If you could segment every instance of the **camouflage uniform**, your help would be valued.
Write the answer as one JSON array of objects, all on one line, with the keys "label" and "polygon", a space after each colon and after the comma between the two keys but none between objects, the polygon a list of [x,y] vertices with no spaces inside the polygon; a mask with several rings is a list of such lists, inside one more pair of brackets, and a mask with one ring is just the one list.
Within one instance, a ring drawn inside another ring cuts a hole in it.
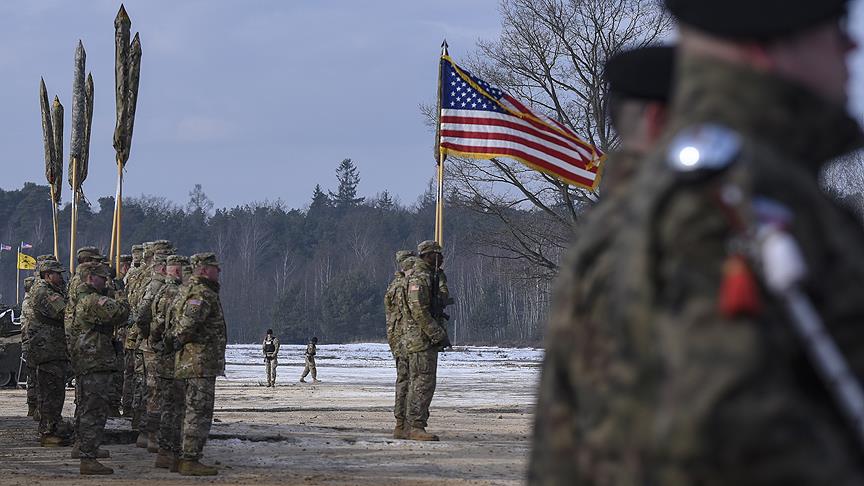
[{"label": "camouflage uniform", "polygon": [[307,347],[304,353],[305,365],[300,380],[301,382],[305,382],[305,377],[311,373],[313,380],[317,382],[317,369],[315,361],[315,356],[317,352],[317,338],[313,338],[307,345]]},{"label": "camouflage uniform", "polygon": [[[140,419],[146,409],[146,404],[144,396],[146,390],[145,383],[145,368],[143,352],[139,348],[140,339],[138,326],[130,322],[127,331],[124,347],[131,356],[133,375],[131,391],[132,396],[130,404],[133,430],[138,430],[140,425]],[[126,275],[126,297],[131,308],[135,310],[142,296],[140,290],[141,282],[152,273],[153,243],[149,242],[142,245],[142,260],[139,267],[133,267]],[[130,319],[135,319],[133,314]]]},{"label": "camouflage uniform", "polygon": [[[134,344],[137,339],[131,327],[126,326],[123,333],[124,357],[123,390],[122,391],[121,404],[124,415],[131,415],[133,409],[132,404],[136,385],[135,370],[135,353]],[[140,268],[143,249],[143,245],[133,245],[132,250],[132,266],[123,277],[123,298],[128,301],[129,297],[130,283]]]},{"label": "camouflage uniform", "polygon": [[[37,368],[38,399],[40,418],[39,430],[44,438],[57,435],[57,427],[61,422],[61,416],[65,394],[65,384],[68,362],[63,323],[66,301],[61,289],[55,287],[46,280],[39,279],[31,290],[30,303],[34,319],[30,322],[28,333],[30,339],[29,360]],[[59,263],[53,261],[40,263],[40,271],[60,272],[64,271]]]},{"label": "camouflage uniform", "polygon": [[158,296],[165,284],[165,274],[157,272],[157,268],[164,268],[166,261],[166,255],[158,252],[154,257],[153,273],[148,283],[143,289],[143,294],[136,304],[134,315],[134,323],[139,335],[139,349],[143,355],[145,368],[144,378],[145,390],[144,396],[146,411],[146,418],[140,430],[149,434],[154,434],[158,431],[161,414],[159,408],[161,402],[158,373],[157,369],[159,364],[157,354],[152,348],[149,340],[154,308]]},{"label": "camouflage uniform", "polygon": [[278,364],[279,340],[271,334],[268,334],[262,344],[262,351],[264,355],[265,365],[265,370],[267,378],[268,386],[275,386],[276,382],[276,372]]},{"label": "camouflage uniform", "polygon": [[412,268],[416,259],[411,251],[398,251],[396,255],[396,261],[400,268],[394,276],[385,293],[384,301],[386,324],[386,333],[390,349],[395,361],[397,374],[395,388],[394,416],[396,420],[396,426],[394,430],[394,438],[405,438],[404,430],[409,382],[408,356],[403,338],[405,327],[409,312],[407,302],[407,279],[405,273]]},{"label": "camouflage uniform", "polygon": [[405,325],[404,338],[408,359],[409,374],[410,378],[406,419],[406,425],[411,428],[411,436],[417,430],[423,430],[427,425],[429,414],[429,406],[433,397],[436,385],[438,352],[447,340],[447,332],[436,319],[432,317],[430,304],[433,290],[430,285],[432,281],[432,270],[424,260],[418,258],[408,276],[408,284],[407,297],[410,316]]},{"label": "camouflage uniform", "polygon": [[[834,106],[797,85],[769,75],[715,61],[684,57],[680,61],[678,88],[667,141],[644,161],[633,186],[641,188],[623,201],[609,258],[591,259],[597,240],[580,242],[564,267],[546,339],[547,351],[541,382],[530,484],[864,484],[864,462],[824,385],[817,377],[790,325],[782,302],[759,286],[754,289],[759,305],[732,314],[722,305],[730,260],[746,240],[740,229],[764,224],[765,209],[790,217],[785,230],[799,243],[808,267],[820,273],[807,279],[804,287],[860,380],[864,375],[864,307],[859,290],[864,282],[864,235],[857,220],[821,194],[816,178],[821,163],[861,144],[861,131],[840,106]],[[702,147],[705,160],[716,168],[686,174],[672,168],[683,142]],[[729,211],[730,202],[747,211]]]},{"label": "camouflage uniform", "polygon": [[34,420],[38,420],[38,401],[37,378],[37,372],[35,364],[31,363],[29,356],[29,325],[33,318],[30,302],[30,292],[37,278],[29,275],[24,281],[24,295],[21,305],[21,334],[22,358],[26,364],[26,387],[28,410],[28,416],[34,417]]},{"label": "camouflage uniform", "polygon": [[[182,394],[179,394],[174,376],[175,355],[172,336],[174,332],[173,320],[175,316],[173,307],[181,294],[181,279],[166,275],[165,284],[154,299],[152,313],[153,317],[149,340],[150,347],[156,355],[155,368],[158,382],[159,412],[158,432],[157,437],[160,453],[179,457],[180,451],[179,435],[182,424],[180,420],[182,410]],[[166,265],[177,266],[189,261],[184,257],[173,255],[167,258]]]},{"label": "camouflage uniform", "polygon": [[[219,295],[219,283],[197,275],[191,278],[174,332],[174,338],[179,347],[175,363],[175,379],[183,380],[185,389],[185,412],[183,428],[182,459],[187,462],[191,461],[198,462],[211,427],[215,394],[215,381],[217,376],[224,376],[225,365],[226,327]],[[190,260],[194,268],[205,265],[219,266],[213,253],[194,254]]]},{"label": "camouflage uniform", "polygon": [[114,326],[125,325],[130,310],[127,304],[103,295],[87,282],[87,276],[91,273],[109,278],[109,274],[101,264],[93,263],[79,265],[77,273],[83,282],[78,285],[76,295],[78,299],[74,313],[74,326],[81,331],[73,344],[74,353],[77,357],[76,368],[76,377],[80,380],[79,403],[80,412],[78,433],[82,460],[96,458],[97,449],[101,442],[109,409],[111,374],[122,367],[115,352],[113,340]]}]

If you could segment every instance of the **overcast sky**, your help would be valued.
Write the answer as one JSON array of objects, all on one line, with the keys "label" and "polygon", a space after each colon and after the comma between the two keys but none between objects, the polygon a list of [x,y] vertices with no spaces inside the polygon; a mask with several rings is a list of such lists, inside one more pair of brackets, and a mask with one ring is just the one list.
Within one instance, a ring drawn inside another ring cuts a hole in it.
[{"label": "overcast sky", "polygon": [[[439,44],[446,35],[455,58],[468,54],[479,39],[493,39],[499,31],[498,0],[371,1],[231,0],[132,0],[124,2],[143,46],[141,87],[132,149],[125,184],[126,195],[155,194],[183,204],[192,185],[199,182],[218,207],[277,198],[296,208],[306,205],[316,182],[331,190],[335,184],[334,169],[343,158],[352,157],[361,172],[361,194],[371,196],[387,188],[408,204],[415,200],[434,173],[433,138],[419,113],[418,104],[435,101]],[[113,20],[121,2],[110,0],[1,0],[0,13],[0,105],[1,189],[18,189],[26,180],[45,184],[38,98],[38,78],[45,77],[50,99],[58,93],[66,109],[66,138],[63,151],[68,155],[73,55],[79,37],[87,49],[87,69],[93,73],[96,93],[89,176],[83,187],[91,200],[113,193],[116,175],[112,142],[114,123]],[[852,85],[857,111],[864,112],[864,64],[859,53]],[[851,24],[860,40],[864,18],[859,4]]]}]

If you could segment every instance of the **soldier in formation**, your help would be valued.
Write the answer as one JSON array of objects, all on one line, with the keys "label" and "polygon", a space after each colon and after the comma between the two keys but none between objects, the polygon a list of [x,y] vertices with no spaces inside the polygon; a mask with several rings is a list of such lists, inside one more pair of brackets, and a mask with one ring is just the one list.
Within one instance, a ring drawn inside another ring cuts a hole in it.
[{"label": "soldier in formation", "polygon": [[312,337],[307,344],[304,354],[305,365],[301,377],[299,381],[302,383],[306,383],[305,378],[311,373],[313,383],[317,383],[321,380],[317,380],[317,368],[315,358],[317,351],[317,347],[318,337]]},{"label": "soldier in formation", "polygon": [[275,387],[276,381],[276,372],[278,364],[279,341],[278,338],[273,335],[273,329],[268,329],[264,340],[262,344],[262,351],[265,363],[265,371],[267,379],[267,387]]},{"label": "soldier in formation", "polygon": [[[136,352],[134,348],[135,337],[131,328],[127,327],[122,332],[124,355],[123,384],[121,401],[122,413],[123,416],[133,416],[133,411],[132,404],[136,386],[135,363],[135,358]],[[143,256],[143,245],[137,244],[132,246],[131,267],[123,274],[122,279],[123,298],[128,301],[128,294],[129,282],[134,276],[141,264]]]},{"label": "soldier in formation", "polygon": [[407,409],[409,385],[409,378],[408,355],[403,337],[406,323],[409,317],[407,295],[407,273],[413,268],[416,257],[414,251],[400,250],[395,254],[396,264],[398,268],[386,290],[384,300],[387,340],[395,362],[397,374],[395,385],[395,394],[394,415],[396,422],[392,436],[397,439],[408,439],[405,423]]},{"label": "soldier in formation", "polygon": [[[864,366],[864,307],[859,290],[864,282],[864,233],[855,217],[822,194],[817,178],[824,163],[863,145],[862,129],[847,112],[847,55],[856,47],[846,30],[847,1],[785,1],[780,11],[769,3],[738,0],[667,0],[666,5],[680,24],[673,95],[666,132],[657,146],[640,159],[630,182],[634,188],[619,201],[622,215],[604,249],[608,268],[592,272],[591,248],[576,243],[558,288],[548,331],[529,484],[739,484],[864,484],[860,406],[848,397],[860,397]],[[801,332],[807,326],[817,329],[815,337]],[[833,349],[831,361],[824,359],[824,349]],[[586,262],[588,273],[571,262]]]}]

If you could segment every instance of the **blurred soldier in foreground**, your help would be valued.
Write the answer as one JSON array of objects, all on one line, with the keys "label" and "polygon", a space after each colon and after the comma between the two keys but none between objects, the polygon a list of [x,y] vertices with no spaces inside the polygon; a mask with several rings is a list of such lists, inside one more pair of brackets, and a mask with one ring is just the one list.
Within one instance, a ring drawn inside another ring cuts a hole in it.
[{"label": "blurred soldier in foreground", "polygon": [[[605,163],[600,203],[588,212],[573,249],[562,267],[554,308],[567,310],[578,305],[581,313],[601,312],[610,304],[602,298],[590,302],[582,296],[591,294],[590,289],[603,288],[612,277],[618,256],[613,250],[615,241],[626,223],[626,200],[635,189],[632,182],[640,168],[641,161],[656,145],[665,127],[673,74],[674,47],[647,47],[624,52],[610,58],[604,70],[605,79],[609,84],[609,116],[620,141],[619,149],[609,154]],[[569,482],[573,473],[568,469],[577,467],[573,460],[563,463],[564,457],[576,457],[581,437],[570,424],[575,424],[581,414],[593,413],[602,417],[603,409],[593,410],[587,402],[578,410],[571,405],[575,391],[558,381],[558,359],[564,364],[573,351],[569,342],[557,343],[559,332],[568,333],[570,326],[580,325],[568,312],[553,315],[547,339],[548,364],[544,371],[535,423],[531,468],[532,479],[542,478],[552,484]],[[590,311],[592,303],[600,310]],[[616,337],[610,333],[610,342]]]},{"label": "blurred soldier in foreground", "polygon": [[[681,25],[676,86],[669,123],[669,137],[642,162],[625,207],[627,218],[613,244],[616,258],[606,278],[588,287],[560,287],[547,336],[547,351],[537,415],[553,433],[538,434],[530,474],[531,484],[702,484],[779,485],[864,484],[864,466],[859,421],[847,421],[848,402],[834,390],[840,381],[859,389],[864,370],[864,303],[859,292],[864,284],[864,235],[856,219],[824,196],[816,179],[823,163],[862,145],[861,129],[846,111],[847,56],[855,46],[844,29],[846,1],[786,1],[779,10],[769,3],[738,0],[666,0]],[[814,349],[830,341],[839,346],[841,359],[831,364],[851,367],[851,373],[837,380],[824,378],[825,364]],[[823,319],[825,333],[806,339],[799,334],[800,306],[816,308],[808,323]]]},{"label": "blurred soldier in foreground", "polygon": [[438,436],[426,432],[429,415],[429,408],[436,386],[438,353],[450,343],[447,333],[440,320],[434,317],[434,301],[438,298],[440,290],[435,283],[435,269],[439,268],[443,259],[440,246],[435,241],[425,241],[418,246],[419,255],[408,275],[408,285],[407,294],[409,318],[406,322],[403,339],[408,356],[409,378],[408,402],[405,423],[408,438],[413,440],[434,441],[439,440]]},{"label": "blurred soldier in foreground", "polygon": [[183,380],[185,387],[185,406],[182,433],[182,456],[178,467],[180,474],[193,476],[214,475],[218,472],[216,468],[204,465],[199,462],[210,429],[213,416],[216,377],[225,375],[226,326],[219,297],[219,280],[220,266],[214,253],[198,253],[189,258],[193,268],[193,275],[186,291],[174,335],[175,346],[179,349],[175,364],[175,379]]},{"label": "blurred soldier in foreground", "polygon": [[64,270],[61,264],[53,260],[44,260],[38,263],[39,278],[33,286],[29,296],[32,318],[28,328],[29,340],[29,359],[37,369],[38,401],[40,421],[39,430],[41,437],[40,444],[44,447],[52,447],[67,445],[67,437],[62,436],[58,429],[62,422],[61,416],[65,395],[65,383],[69,361],[66,346],[63,321],[66,304],[64,292],[65,284],[62,274]]},{"label": "blurred soldier in foreground", "polygon": [[278,363],[279,340],[273,334],[272,329],[268,329],[264,340],[262,344],[262,352],[264,356],[265,364],[265,370],[267,378],[267,387],[275,387],[276,379],[276,371]]},{"label": "blurred soldier in foreground", "polygon": [[81,461],[80,470],[81,475],[95,475],[112,474],[114,470],[103,465],[96,460],[109,410],[111,374],[122,367],[115,352],[113,338],[115,326],[125,325],[129,314],[129,306],[104,295],[110,273],[102,263],[89,262],[79,265],[76,272],[81,278],[76,293],[78,301],[74,313],[74,326],[81,331],[73,346],[76,359],[76,379],[80,381],[79,390],[79,426],[78,431]]},{"label": "blurred soldier in foreground", "polygon": [[36,276],[29,276],[24,279],[24,296],[21,303],[22,357],[26,364],[26,391],[28,410],[27,416],[33,417],[34,421],[39,421],[37,380],[37,370],[35,364],[31,362],[29,355],[29,326],[32,319],[32,314],[30,304],[30,292],[36,280]]},{"label": "blurred soldier in foreground", "polygon": [[395,395],[394,414],[396,422],[392,436],[397,439],[408,439],[405,423],[409,382],[409,373],[407,355],[403,338],[407,320],[410,313],[407,303],[407,281],[406,272],[413,268],[415,257],[412,251],[402,250],[396,252],[396,263],[399,269],[395,272],[394,276],[385,293],[384,301],[386,324],[386,333],[390,349],[395,361],[397,373],[395,385]]},{"label": "blurred soldier in foreground", "polygon": [[305,378],[310,372],[314,383],[318,383],[317,374],[317,369],[315,359],[317,351],[317,346],[318,338],[313,336],[310,340],[304,353],[305,365],[300,380],[301,383],[306,383]]},{"label": "blurred soldier in foreground", "polygon": [[182,414],[183,392],[176,387],[174,376],[175,366],[175,352],[173,344],[174,325],[172,321],[177,316],[173,309],[181,293],[182,275],[182,267],[189,262],[187,257],[171,254],[166,260],[165,283],[157,295],[153,303],[153,317],[149,339],[150,347],[156,355],[156,374],[158,378],[159,419],[157,436],[158,454],[154,466],[158,468],[168,468],[176,472],[180,454],[179,441]]}]

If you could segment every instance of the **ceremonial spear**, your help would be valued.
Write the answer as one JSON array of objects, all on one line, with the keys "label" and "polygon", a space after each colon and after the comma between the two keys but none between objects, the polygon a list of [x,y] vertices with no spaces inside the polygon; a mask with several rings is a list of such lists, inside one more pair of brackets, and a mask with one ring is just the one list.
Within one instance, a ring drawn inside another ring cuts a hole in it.
[{"label": "ceremonial spear", "polygon": [[140,76],[141,44],[138,32],[131,43],[129,42],[131,22],[122,3],[115,20],[115,78],[116,122],[113,143],[116,152],[117,174],[117,185],[114,216],[109,257],[119,268],[119,258],[122,251],[122,203],[123,171],[129,158],[137,101]]},{"label": "ceremonial spear", "polygon": [[76,247],[76,238],[78,207],[82,193],[81,187],[88,174],[90,133],[92,125],[93,103],[93,86],[92,75],[88,76],[85,84],[85,74],[86,53],[80,40],[75,53],[75,65],[73,77],[73,87],[69,177],[69,181],[73,194],[72,203],[70,247],[70,272],[74,270]]},{"label": "ceremonial spear", "polygon": [[53,106],[49,108],[47,91],[43,78],[40,82],[40,105],[42,118],[43,138],[45,157],[45,174],[50,190],[54,239],[54,252],[55,258],[59,258],[59,212],[58,207],[60,199],[62,186],[63,156],[62,146],[63,140],[63,107],[60,103],[59,98],[55,96]]}]

